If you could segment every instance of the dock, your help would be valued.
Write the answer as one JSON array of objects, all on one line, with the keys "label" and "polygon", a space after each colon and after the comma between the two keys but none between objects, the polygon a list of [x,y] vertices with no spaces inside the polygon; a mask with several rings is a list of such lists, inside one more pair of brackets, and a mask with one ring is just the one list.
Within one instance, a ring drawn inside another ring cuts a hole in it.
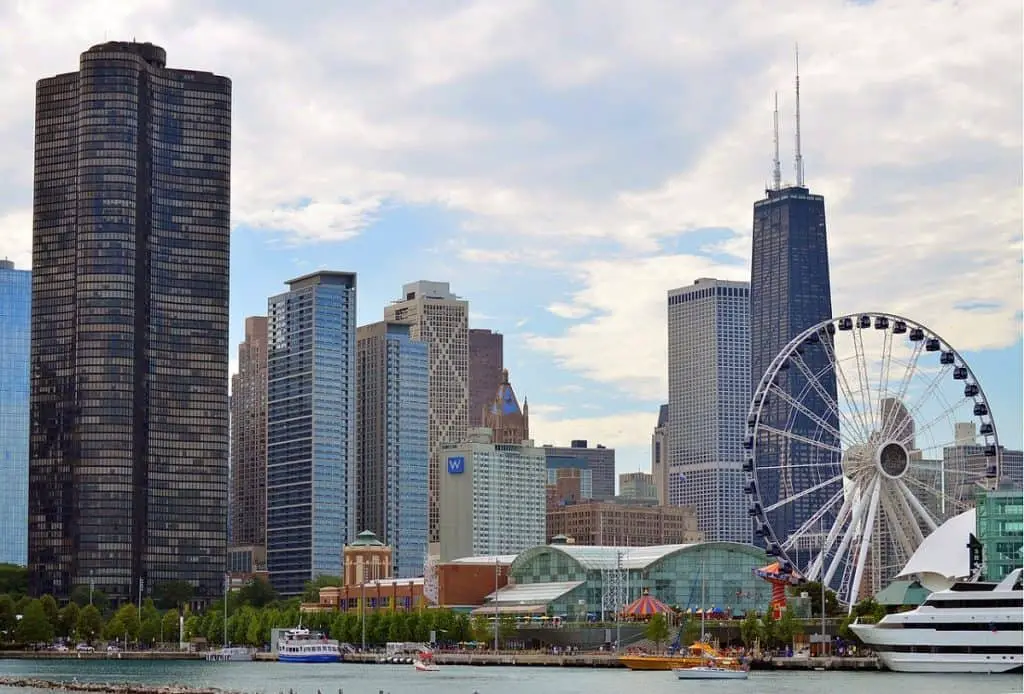
[{"label": "dock", "polygon": [[0,659],[66,660],[205,660],[205,655],[199,652],[177,651],[124,651],[108,652],[104,650],[86,651],[18,650],[0,651]]}]

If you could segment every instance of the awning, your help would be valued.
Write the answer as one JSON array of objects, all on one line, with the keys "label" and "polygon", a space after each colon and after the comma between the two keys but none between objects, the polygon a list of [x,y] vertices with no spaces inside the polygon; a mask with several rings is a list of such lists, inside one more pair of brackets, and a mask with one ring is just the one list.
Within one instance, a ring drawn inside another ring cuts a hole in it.
[{"label": "awning", "polygon": [[471,615],[492,616],[496,614],[500,616],[534,615],[545,614],[548,606],[544,604],[524,605],[507,603],[503,604],[496,605],[491,604],[478,607],[472,610]]},{"label": "awning", "polygon": [[875,596],[876,603],[885,606],[917,606],[922,604],[931,593],[917,581],[901,580],[895,580]]}]

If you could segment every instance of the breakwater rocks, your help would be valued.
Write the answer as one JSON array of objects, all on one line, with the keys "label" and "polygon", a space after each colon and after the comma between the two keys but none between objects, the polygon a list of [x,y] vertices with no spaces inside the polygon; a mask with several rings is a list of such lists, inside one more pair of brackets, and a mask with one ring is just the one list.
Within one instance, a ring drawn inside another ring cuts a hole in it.
[{"label": "breakwater rocks", "polygon": [[179,685],[165,685],[161,686],[141,683],[104,683],[69,681],[54,681],[32,678],[0,677],[0,686],[44,690],[50,690],[74,692],[92,692],[98,694],[244,694],[217,688],[196,688]]}]

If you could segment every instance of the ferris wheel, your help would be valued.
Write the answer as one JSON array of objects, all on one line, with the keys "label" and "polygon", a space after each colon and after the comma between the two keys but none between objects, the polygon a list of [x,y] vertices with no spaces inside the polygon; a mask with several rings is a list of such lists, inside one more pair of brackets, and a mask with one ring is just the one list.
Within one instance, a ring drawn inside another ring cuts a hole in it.
[{"label": "ferris wheel", "polygon": [[755,533],[785,573],[793,571],[811,581],[823,580],[847,606],[883,588],[899,572],[926,536],[949,518],[973,507],[975,488],[998,475],[1001,451],[990,407],[979,382],[964,358],[937,334],[919,323],[888,313],[851,314],[821,322],[795,337],[772,361],[753,395],[744,438],[746,486]]}]

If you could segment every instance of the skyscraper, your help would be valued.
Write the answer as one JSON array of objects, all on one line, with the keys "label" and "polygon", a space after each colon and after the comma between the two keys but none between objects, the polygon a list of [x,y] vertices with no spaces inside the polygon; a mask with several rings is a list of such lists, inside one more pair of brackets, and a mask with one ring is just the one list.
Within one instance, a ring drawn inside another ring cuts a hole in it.
[{"label": "skyscraper", "polygon": [[385,321],[409,324],[411,339],[427,343],[429,350],[429,458],[428,537],[431,542],[438,541],[438,487],[442,445],[461,443],[466,437],[469,400],[468,375],[468,303],[451,293],[449,283],[424,281],[403,285],[403,298],[393,303],[385,309]]},{"label": "skyscraper", "polygon": [[588,447],[588,440],[572,440],[569,447],[558,447],[546,444],[543,447],[548,458],[574,458],[585,461],[588,469],[592,471],[592,491],[594,500],[614,500],[616,479],[615,466],[615,449],[608,448],[598,443],[594,448]]},{"label": "skyscraper", "polygon": [[301,594],[305,583],[320,575],[340,576],[343,544],[356,537],[356,431],[356,274],[347,272],[321,271],[288,281],[289,291],[268,299],[267,550],[267,563],[271,582],[282,595]]},{"label": "skyscraper", "polygon": [[165,50],[148,43],[112,42],[94,46],[81,55],[80,71],[39,80],[36,91],[29,497],[29,554],[31,591],[66,596],[74,586],[92,584],[117,600],[136,599],[140,589],[176,579],[192,583],[200,600],[221,594],[225,561],[228,469],[228,327],[231,100],[231,80],[208,72],[167,68]]},{"label": "skyscraper", "polygon": [[[796,80],[796,184],[782,186],[778,154],[778,112],[776,107],[775,152],[773,182],[764,199],[754,203],[750,302],[751,382],[755,391],[773,359],[801,332],[832,316],[824,197],[812,193],[804,184],[804,170],[800,142],[799,75]],[[777,430],[787,432],[785,436],[771,436],[756,443],[759,469],[773,468],[755,479],[762,499],[770,506],[780,497],[779,481],[784,477],[792,490],[807,490],[817,485],[830,461],[829,448],[840,444],[828,430],[837,431],[839,426],[836,410],[827,403],[836,401],[835,372],[830,368],[831,336],[825,332],[816,344],[804,346],[800,366],[781,371],[772,389],[779,394],[766,400],[759,421],[763,431]],[[766,515],[781,542],[839,491],[838,482],[820,488]],[[825,397],[816,391],[801,396],[808,383],[802,367],[818,375]],[[785,399],[799,399],[813,416],[790,409]],[[780,466],[786,466],[790,475],[779,475]],[[822,527],[830,527],[833,518],[824,518]],[[818,441],[817,447],[800,439]],[[824,428],[815,419],[828,425]]]},{"label": "skyscraper", "polygon": [[6,259],[0,259],[0,563],[25,565],[27,561],[27,514],[29,450],[28,439],[29,407],[29,370],[31,295],[31,271],[15,269],[14,263]]},{"label": "skyscraper", "polygon": [[669,393],[668,416],[668,504],[675,506],[692,506],[696,508],[699,527],[708,541],[751,542],[752,533],[743,492],[743,434],[750,397],[749,363],[749,287],[748,283],[702,278],[692,285],[668,291],[668,371]]},{"label": "skyscraper", "polygon": [[659,407],[658,419],[652,435],[652,472],[657,490],[659,504],[668,505],[668,481],[669,477],[668,446],[668,405],[664,404]]},{"label": "skyscraper", "polygon": [[370,530],[392,548],[390,575],[401,578],[422,576],[427,552],[428,422],[428,345],[410,339],[410,325],[382,322],[358,327],[356,339],[357,405],[358,531]]},{"label": "skyscraper", "polygon": [[502,369],[499,386],[492,398],[491,402],[485,409],[483,420],[483,426],[492,430],[492,441],[496,444],[520,444],[525,440],[529,439],[529,410],[527,401],[520,407],[514,391],[509,381],[509,373],[507,369]]},{"label": "skyscraper", "polygon": [[484,408],[490,406],[501,383],[503,364],[503,334],[485,329],[468,329],[468,343],[469,365],[468,369],[469,395],[468,426],[475,427],[485,426],[483,419]]},{"label": "skyscraper", "polygon": [[267,413],[268,321],[263,315],[245,318],[245,340],[239,346],[238,373],[232,377],[231,413],[232,417],[231,437],[230,544],[234,546],[266,546]]}]

